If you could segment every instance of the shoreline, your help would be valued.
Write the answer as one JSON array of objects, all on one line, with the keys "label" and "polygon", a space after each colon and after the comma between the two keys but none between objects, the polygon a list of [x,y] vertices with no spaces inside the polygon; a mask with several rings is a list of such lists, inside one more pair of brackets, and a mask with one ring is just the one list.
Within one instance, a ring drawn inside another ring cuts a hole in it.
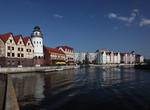
[{"label": "shoreline", "polygon": [[14,67],[10,68],[6,67],[4,68],[0,68],[0,73],[7,74],[24,73],[35,72],[46,72],[59,71],[69,69],[73,69],[81,67],[77,65],[77,66],[72,65],[74,66],[72,66],[50,66],[36,67]]},{"label": "shoreline", "polygon": [[10,68],[8,67],[0,68],[0,73],[9,74],[22,73],[37,72],[47,72],[60,71],[68,69],[74,69],[82,67],[133,67],[136,65],[134,64],[111,64],[95,65],[91,64],[89,65],[79,65],[65,66],[50,66],[36,67],[14,67]]},{"label": "shoreline", "polygon": [[91,64],[87,65],[82,65],[79,67],[134,67],[136,65],[134,64],[106,64],[98,65]]}]

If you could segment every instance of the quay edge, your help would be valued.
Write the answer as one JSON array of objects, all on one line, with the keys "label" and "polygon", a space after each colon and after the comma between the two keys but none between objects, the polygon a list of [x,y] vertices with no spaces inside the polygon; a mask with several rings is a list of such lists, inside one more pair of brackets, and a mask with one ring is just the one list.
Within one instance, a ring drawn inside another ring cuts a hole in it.
[{"label": "quay edge", "polygon": [[73,65],[74,66],[51,66],[37,67],[22,67],[8,68],[0,68],[0,73],[6,73],[4,74],[10,73],[8,74],[14,73],[12,74],[17,73],[23,73],[28,72],[26,73],[31,72],[48,72],[61,70],[72,69],[78,68],[81,66],[77,66]]}]

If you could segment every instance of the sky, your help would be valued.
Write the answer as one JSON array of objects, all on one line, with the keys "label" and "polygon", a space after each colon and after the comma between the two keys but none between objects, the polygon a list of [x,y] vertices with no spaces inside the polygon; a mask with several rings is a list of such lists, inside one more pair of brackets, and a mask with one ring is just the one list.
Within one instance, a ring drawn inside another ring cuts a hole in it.
[{"label": "sky", "polygon": [[147,58],[150,58],[150,13],[149,15],[150,8],[150,0],[0,0],[0,34],[5,34],[3,33],[11,32],[15,35],[21,34],[25,37],[30,36],[33,30],[34,26],[40,26],[42,32],[44,37],[44,45],[54,48],[61,45],[65,45],[73,47],[75,52],[94,52],[98,49],[107,48],[111,51],[118,52],[128,52],[135,51],[135,53],[143,55]]}]

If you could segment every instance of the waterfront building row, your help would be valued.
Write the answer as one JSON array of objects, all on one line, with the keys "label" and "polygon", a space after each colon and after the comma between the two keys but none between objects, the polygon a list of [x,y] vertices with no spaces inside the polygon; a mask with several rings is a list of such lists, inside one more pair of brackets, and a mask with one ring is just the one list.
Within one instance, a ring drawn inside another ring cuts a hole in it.
[{"label": "waterfront building row", "polygon": [[111,52],[101,49],[103,50],[98,50],[97,52],[96,63],[99,64],[121,64],[119,63],[130,64],[140,63],[144,62],[144,56],[137,54],[136,55],[134,51],[130,53],[119,53],[121,52],[114,53],[112,50]]},{"label": "waterfront building row", "polygon": [[[40,28],[39,26],[35,26],[33,31],[31,35],[31,37],[22,37],[22,35],[18,35],[14,36],[13,33],[0,34],[0,66],[4,67],[8,67],[27,66],[31,66],[50,65],[55,65],[59,63],[60,64],[74,64],[74,55],[73,48],[72,48],[68,46],[59,46],[54,49],[53,48],[45,47],[44,48],[43,41],[43,35],[40,30]],[[62,59],[64,63],[59,62],[61,61]],[[50,60],[47,60],[48,59]]]},{"label": "waterfront building row", "polygon": [[112,51],[110,52],[109,50],[105,48],[106,49],[96,50],[98,51],[91,53],[93,52],[89,53],[91,52],[82,52],[74,53],[74,56],[75,62],[79,64],[79,63],[83,64],[86,62],[84,61],[88,59],[88,63],[95,64],[121,64],[119,63],[126,64],[131,64],[140,63],[144,62],[144,56],[137,54],[136,55],[134,51],[130,53],[112,52],[114,51]]},{"label": "waterfront building row", "polygon": [[18,66],[16,65],[32,66],[33,55],[34,49],[31,39],[28,37],[24,37],[24,38],[20,35],[15,36],[14,37],[12,33],[8,33],[6,34],[0,35],[0,65],[3,66]]}]

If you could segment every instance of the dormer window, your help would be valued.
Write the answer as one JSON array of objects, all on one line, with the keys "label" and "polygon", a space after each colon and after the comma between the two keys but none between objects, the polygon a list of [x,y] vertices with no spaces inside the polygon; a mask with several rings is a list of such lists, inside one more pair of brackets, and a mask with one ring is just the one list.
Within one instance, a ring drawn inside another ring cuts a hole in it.
[{"label": "dormer window", "polygon": [[10,43],[12,43],[12,40],[10,40]]}]

